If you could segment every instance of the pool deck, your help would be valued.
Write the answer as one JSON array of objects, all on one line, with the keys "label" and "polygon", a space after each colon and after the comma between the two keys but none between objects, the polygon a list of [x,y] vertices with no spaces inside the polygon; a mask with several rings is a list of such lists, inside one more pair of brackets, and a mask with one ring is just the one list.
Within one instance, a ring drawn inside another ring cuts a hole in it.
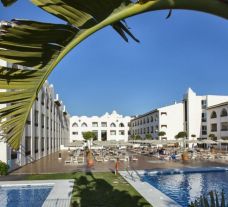
[{"label": "pool deck", "polygon": [[[52,154],[42,158],[32,163],[26,165],[10,173],[11,179],[14,179],[14,175],[18,175],[22,180],[25,175],[34,174],[45,174],[62,173],[85,172],[113,172],[115,167],[115,161],[101,162],[95,162],[94,166],[90,167],[87,166],[86,163],[81,165],[73,164],[74,165],[65,164],[65,160],[69,158],[69,153],[66,151],[61,151],[62,159],[58,159],[58,152]],[[224,166],[228,166],[228,162],[208,161],[189,161],[185,162],[181,161],[164,161],[156,159],[157,158],[141,155],[133,155],[138,157],[138,161],[131,161],[127,162],[121,161],[120,165],[119,170],[126,170],[126,168],[138,170],[144,170],[149,169],[147,170],[160,169],[179,168],[192,167],[200,167],[219,166],[223,167]],[[4,177],[0,177],[0,180],[4,180]]]},{"label": "pool deck", "polygon": [[[0,183],[0,187],[8,186],[12,186],[31,185],[53,185],[53,188],[45,201],[42,206],[43,207],[69,207],[71,203],[72,192],[74,183],[74,180],[70,179],[72,180],[46,180],[26,181],[1,181]],[[5,207],[3,206],[1,205],[1,207]],[[64,191],[62,190],[63,188],[64,190]]]}]

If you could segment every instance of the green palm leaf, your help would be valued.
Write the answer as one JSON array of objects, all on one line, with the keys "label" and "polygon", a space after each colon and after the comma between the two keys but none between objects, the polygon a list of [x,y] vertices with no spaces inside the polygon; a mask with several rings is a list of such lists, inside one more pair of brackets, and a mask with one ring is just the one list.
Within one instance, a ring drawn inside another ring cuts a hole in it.
[{"label": "green palm leaf", "polygon": [[[5,140],[10,144],[12,148],[18,149],[22,135],[24,126],[31,107],[41,87],[47,76],[49,67],[61,52],[66,45],[79,33],[79,30],[68,25],[51,24],[22,20],[15,20],[11,22],[2,22],[2,32],[0,42],[0,58],[14,64],[14,67],[0,67],[0,88],[3,89],[0,93],[0,104],[6,104],[8,105],[0,110],[0,115],[1,131],[3,134]],[[25,66],[28,66],[20,69],[18,68],[13,68],[19,64]]]},{"label": "green palm leaf", "polygon": [[[59,24],[52,24],[22,20],[14,20],[9,23],[5,22],[1,24],[0,37],[0,58],[10,63],[22,65],[28,67],[21,69],[13,69],[10,67],[0,67],[0,89],[7,90],[0,93],[0,104],[7,104],[6,108],[0,109],[0,130],[3,134],[3,137],[13,148],[18,149],[26,120],[33,103],[44,82],[55,67],[69,51],[95,32],[109,25],[110,25],[128,42],[127,34],[138,42],[138,41],[132,34],[124,22],[125,18],[138,14],[149,11],[165,9],[188,9],[206,12],[226,18],[228,18],[228,6],[225,0],[162,0],[140,0],[135,3],[129,0],[30,0],[36,5],[48,12],[67,22],[69,25]],[[14,0],[1,0],[6,7],[15,1]]]}]

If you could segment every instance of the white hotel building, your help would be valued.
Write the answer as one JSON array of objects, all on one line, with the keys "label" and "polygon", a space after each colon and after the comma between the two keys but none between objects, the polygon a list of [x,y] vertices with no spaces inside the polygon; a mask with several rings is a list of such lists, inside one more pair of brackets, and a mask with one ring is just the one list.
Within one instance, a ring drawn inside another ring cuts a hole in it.
[{"label": "white hotel building", "polygon": [[[62,102],[59,98],[58,94],[55,94],[53,85],[49,85],[47,81],[46,81],[38,95],[36,100],[30,112],[26,125],[24,129],[24,133],[22,137],[19,151],[13,151],[5,142],[0,140],[0,160],[8,164],[11,170],[24,165],[38,159],[50,154],[59,150],[61,145],[67,145],[69,142],[69,123],[70,117],[66,110],[66,109]],[[5,106],[4,105],[0,105],[0,108]],[[1,65],[6,63],[0,62]]]},{"label": "white hotel building", "polygon": [[223,103],[215,105],[212,106],[208,108],[208,119],[207,126],[209,133],[210,134],[214,134],[217,140],[228,140],[228,102],[223,102]]},{"label": "white hotel building", "polygon": [[82,132],[88,131],[92,131],[96,133],[97,137],[96,138],[100,141],[108,141],[112,140],[121,141],[127,141],[129,136],[129,126],[131,118],[131,117],[127,116],[123,116],[119,114],[115,111],[114,110],[111,114],[107,113],[100,117],[96,116],[89,117],[85,116],[75,116],[71,117],[70,122],[70,141],[73,142],[77,140],[83,140],[83,137]]},{"label": "white hotel building", "polygon": [[[215,105],[223,103],[224,101],[228,101],[228,96],[219,96],[213,95],[199,96],[189,88],[187,92],[183,97],[183,102],[177,103],[164,107],[159,108],[138,116],[131,120],[131,135],[139,135],[144,139],[147,133],[151,134],[154,139],[158,139],[158,132],[164,131],[166,134],[162,139],[174,140],[176,135],[181,131],[187,131],[189,139],[206,138],[208,137],[209,130],[208,126],[210,122],[208,114],[209,108]],[[194,134],[196,138],[193,136]]]}]

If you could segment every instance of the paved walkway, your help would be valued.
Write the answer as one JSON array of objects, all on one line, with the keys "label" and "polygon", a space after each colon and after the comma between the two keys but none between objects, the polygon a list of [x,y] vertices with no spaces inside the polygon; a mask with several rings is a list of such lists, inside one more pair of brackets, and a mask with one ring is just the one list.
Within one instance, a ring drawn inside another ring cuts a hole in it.
[{"label": "paved walkway", "polygon": [[[87,167],[86,163],[83,165],[76,165],[78,164],[73,165],[65,164],[65,160],[69,158],[69,153],[66,151],[62,151],[62,158],[60,161],[58,158],[58,152],[54,153],[34,162],[24,166],[14,171],[10,174],[12,179],[14,178],[13,175],[20,175],[19,178],[23,178],[23,175],[34,174],[45,174],[62,173],[83,172],[91,171],[94,172],[107,172],[114,171],[115,161],[101,162],[95,162],[94,166],[90,168]],[[120,170],[124,170],[127,168],[139,170],[152,169],[176,168],[191,167],[198,167],[219,166],[228,166],[228,163],[223,163],[208,161],[190,161],[186,162],[180,161],[175,162],[173,161],[162,161],[155,158],[141,155],[137,155],[139,161],[121,162],[120,166]],[[4,177],[0,177],[0,180],[4,180]]]}]

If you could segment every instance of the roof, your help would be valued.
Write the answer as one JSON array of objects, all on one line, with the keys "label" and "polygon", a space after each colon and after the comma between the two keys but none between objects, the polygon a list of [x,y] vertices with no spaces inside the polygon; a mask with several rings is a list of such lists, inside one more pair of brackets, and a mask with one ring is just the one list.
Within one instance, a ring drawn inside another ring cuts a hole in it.
[{"label": "roof", "polygon": [[213,105],[207,108],[208,109],[210,109],[222,106],[228,105],[228,101],[224,102],[219,104]]},{"label": "roof", "polygon": [[156,109],[151,111],[150,111],[141,115],[139,115],[133,118],[132,121],[139,119],[146,116],[155,112],[158,112],[158,109]]}]

